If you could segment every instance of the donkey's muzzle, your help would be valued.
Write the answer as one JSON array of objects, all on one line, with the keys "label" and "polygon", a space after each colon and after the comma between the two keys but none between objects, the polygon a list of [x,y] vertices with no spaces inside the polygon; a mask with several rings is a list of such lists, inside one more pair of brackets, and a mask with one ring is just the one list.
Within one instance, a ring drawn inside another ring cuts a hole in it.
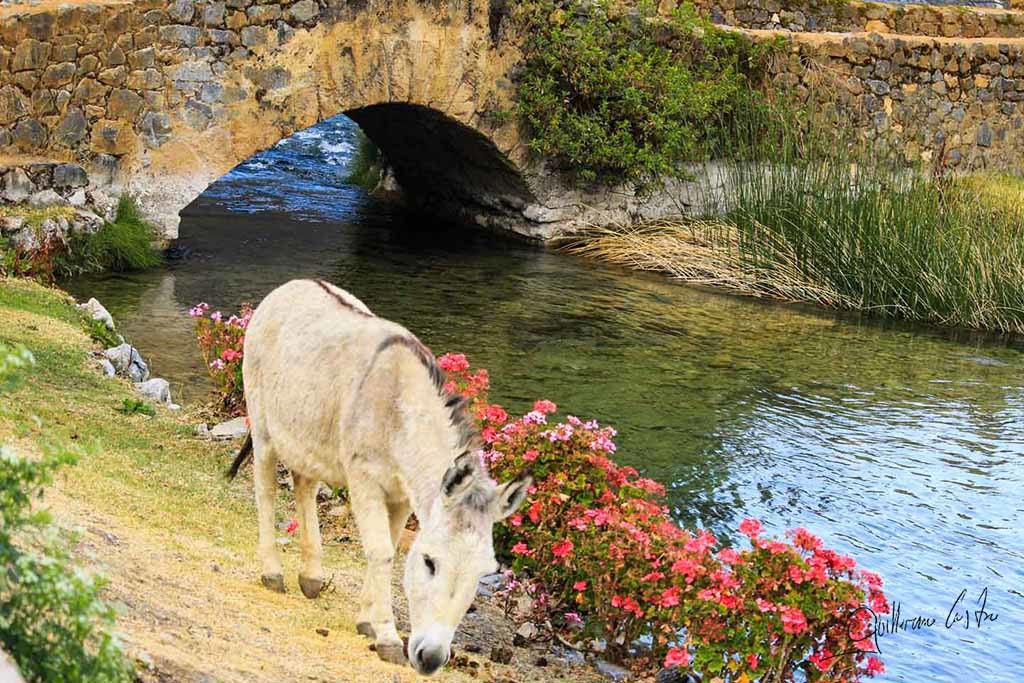
[{"label": "donkey's muzzle", "polygon": [[413,663],[413,667],[421,674],[426,675],[432,675],[440,669],[447,663],[449,651],[448,648],[434,648],[421,646],[416,651],[410,661]]}]

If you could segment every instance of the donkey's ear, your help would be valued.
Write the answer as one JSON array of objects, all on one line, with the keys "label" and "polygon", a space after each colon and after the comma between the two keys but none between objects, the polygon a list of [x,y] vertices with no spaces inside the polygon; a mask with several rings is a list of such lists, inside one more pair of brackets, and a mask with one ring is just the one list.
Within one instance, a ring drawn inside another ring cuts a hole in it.
[{"label": "donkey's ear", "polygon": [[499,486],[496,490],[491,503],[491,511],[494,521],[499,521],[511,515],[524,501],[533,482],[533,475],[528,471],[523,471],[513,480]]},{"label": "donkey's ear", "polygon": [[441,488],[443,496],[449,501],[453,501],[457,499],[472,486],[478,471],[478,466],[473,460],[473,455],[467,451],[458,456],[443,476]]}]

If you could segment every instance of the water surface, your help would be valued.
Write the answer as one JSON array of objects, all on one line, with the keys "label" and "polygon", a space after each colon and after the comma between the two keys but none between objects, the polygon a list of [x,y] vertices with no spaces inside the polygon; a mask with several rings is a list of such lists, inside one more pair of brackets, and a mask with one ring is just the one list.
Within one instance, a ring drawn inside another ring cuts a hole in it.
[{"label": "water surface", "polygon": [[[635,274],[406,216],[345,183],[344,170],[355,147],[352,123],[340,118],[299,134],[232,172],[185,212],[180,242],[192,255],[159,271],[73,281],[66,285],[78,296],[97,296],[180,399],[201,400],[209,390],[186,310],[199,300],[227,310],[258,300],[278,284],[295,277],[325,278],[353,291],[378,314],[404,323],[436,351],[460,350],[491,371],[494,400],[521,411],[536,397],[546,396],[571,413],[613,424],[621,430],[619,459],[668,484],[672,509],[681,522],[727,532],[744,516],[761,517],[772,530],[804,525],[885,577],[888,595],[902,603],[902,615],[936,617],[937,628],[884,638],[885,681],[1024,681],[1024,388],[1024,357],[1020,345],[701,292],[657,277]],[[967,590],[966,607],[987,587],[987,610],[1000,616],[980,629],[942,626],[960,591]]]}]

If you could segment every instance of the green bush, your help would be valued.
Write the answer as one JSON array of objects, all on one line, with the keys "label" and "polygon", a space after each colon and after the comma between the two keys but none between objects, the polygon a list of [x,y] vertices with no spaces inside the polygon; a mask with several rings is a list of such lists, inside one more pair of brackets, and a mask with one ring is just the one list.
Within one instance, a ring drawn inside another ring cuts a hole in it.
[{"label": "green bush", "polygon": [[[43,493],[58,467],[75,462],[75,456],[65,448],[51,448],[40,460],[20,457],[7,446],[0,446],[0,645],[16,662],[24,678],[31,683],[83,682],[114,683],[133,680],[132,670],[113,631],[114,615],[112,608],[99,598],[102,580],[77,568],[69,552],[69,541],[60,536],[46,511],[37,509],[33,504]],[[0,347],[0,381],[8,381],[14,371],[31,363],[31,354],[23,349],[15,351]]]},{"label": "green bush", "polygon": [[89,236],[81,235],[73,236],[67,247],[55,254],[53,271],[58,275],[66,277],[88,272],[141,270],[158,266],[163,261],[156,246],[157,236],[151,225],[142,217],[134,200],[124,194],[119,201],[116,220],[106,223],[96,232]]},{"label": "green bush", "polygon": [[360,130],[357,135],[358,140],[355,152],[350,164],[346,180],[350,183],[370,192],[376,189],[382,179],[383,172],[382,165],[382,159],[380,151],[366,135]]},{"label": "green bush", "polygon": [[682,163],[728,152],[732,122],[737,117],[747,117],[763,106],[763,98],[752,85],[760,79],[773,44],[759,45],[739,33],[720,29],[699,16],[691,4],[683,4],[670,15],[660,17],[653,5],[646,3],[626,12],[614,10],[610,0],[525,0],[513,10],[524,37],[524,69],[517,82],[517,108],[530,134],[530,149],[576,174],[580,180],[616,183],[624,180],[642,186],[662,177],[686,175]]}]

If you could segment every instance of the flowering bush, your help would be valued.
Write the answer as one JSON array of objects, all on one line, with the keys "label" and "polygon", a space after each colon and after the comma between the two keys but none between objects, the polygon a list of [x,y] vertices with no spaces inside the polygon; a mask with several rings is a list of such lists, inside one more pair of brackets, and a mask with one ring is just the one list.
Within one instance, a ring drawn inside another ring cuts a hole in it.
[{"label": "flowering bush", "polygon": [[[558,407],[549,401],[537,401],[530,412],[513,420],[502,407],[487,402],[487,371],[473,371],[463,354],[447,354],[438,360],[450,379],[445,388],[471,397],[486,445],[480,456],[495,478],[507,478],[528,467],[536,478],[525,508],[496,530],[496,546],[513,560],[513,570],[528,575],[535,608],[541,605],[556,626],[576,640],[603,639],[613,657],[629,657],[636,668],[688,667],[705,676],[728,682],[791,681],[799,668],[807,681],[855,681],[885,670],[881,662],[868,654],[873,650],[867,604],[878,614],[890,610],[877,574],[857,569],[853,560],[828,549],[806,529],[791,530],[788,542],[765,537],[760,522],[744,519],[738,530],[748,539],[743,548],[731,548],[705,529],[693,533],[676,526],[662,502],[665,492],[662,485],[608,459],[615,451],[615,429],[568,415],[561,423],[553,419]],[[638,640],[650,646],[636,649]]]},{"label": "flowering bush", "polygon": [[209,373],[215,385],[220,401],[220,408],[225,412],[232,415],[240,415],[245,413],[245,404],[242,371],[242,362],[245,331],[253,313],[252,306],[243,304],[240,314],[225,318],[220,311],[209,312],[210,306],[205,303],[199,303],[188,312],[195,320],[197,339]]}]

